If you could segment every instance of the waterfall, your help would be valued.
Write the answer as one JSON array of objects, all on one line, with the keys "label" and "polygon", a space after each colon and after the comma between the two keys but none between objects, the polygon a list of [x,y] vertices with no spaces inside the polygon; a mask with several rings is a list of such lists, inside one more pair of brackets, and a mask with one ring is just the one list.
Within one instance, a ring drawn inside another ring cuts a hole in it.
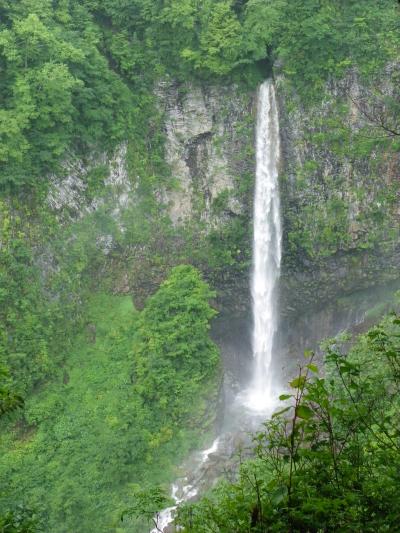
[{"label": "waterfall", "polygon": [[280,204],[278,180],[278,168],[280,148],[278,110],[273,82],[267,80],[259,87],[257,114],[256,139],[256,178],[254,204],[253,266],[251,285],[253,308],[253,333],[252,344],[254,360],[253,377],[250,386],[243,395],[244,404],[252,410],[264,412],[272,409],[275,397],[272,370],[272,361],[275,335],[277,327],[277,285],[280,273],[282,230],[280,216]]},{"label": "waterfall", "polygon": [[[280,273],[281,247],[281,235],[280,206],[278,180],[278,167],[280,147],[279,142],[279,126],[277,106],[274,87],[272,81],[266,81],[260,87],[258,97],[256,137],[256,180],[254,206],[253,268],[251,289],[253,304],[253,348],[254,362],[253,377],[250,387],[238,396],[239,403],[256,413],[264,414],[271,411],[274,406],[275,390],[272,372],[272,361],[274,337],[277,329],[277,284]],[[176,504],[164,510],[154,518],[159,524],[150,533],[164,531],[173,522],[175,511],[180,503],[188,501],[198,494],[199,485],[212,455],[222,447],[227,435],[221,434],[214,442],[211,447],[197,454],[192,463],[192,477],[195,481],[189,481],[187,477],[182,478],[172,485],[172,497]]]}]

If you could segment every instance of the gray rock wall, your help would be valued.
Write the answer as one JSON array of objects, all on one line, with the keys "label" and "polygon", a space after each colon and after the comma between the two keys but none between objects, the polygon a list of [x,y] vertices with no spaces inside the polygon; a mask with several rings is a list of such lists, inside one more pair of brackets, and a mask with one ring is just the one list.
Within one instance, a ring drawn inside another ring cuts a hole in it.
[{"label": "gray rock wall", "polygon": [[[286,86],[284,80],[279,80],[280,109],[282,144],[282,164],[281,189],[284,225],[284,248],[282,290],[282,313],[288,316],[300,309],[325,306],[341,296],[399,279],[400,255],[400,158],[397,151],[391,149],[390,140],[384,143],[380,141],[385,132],[374,129],[360,110],[365,98],[366,91],[355,72],[351,72],[343,81],[330,83],[324,99],[316,106],[305,106]],[[390,83],[391,71],[381,83],[382,97],[393,94],[394,89]]]},{"label": "gray rock wall", "polygon": [[252,98],[240,92],[234,85],[223,87],[193,85],[189,83],[163,82],[158,85],[157,93],[163,114],[166,139],[165,148],[165,158],[171,170],[171,177],[176,180],[175,190],[166,192],[163,199],[169,204],[171,218],[174,224],[181,224],[196,216],[211,224],[218,224],[218,220],[212,215],[212,204],[221,193],[227,193],[227,204],[226,209],[234,215],[242,214],[248,203],[248,198],[237,194],[237,182],[242,172],[252,167],[252,161],[240,159],[240,153],[248,139],[244,138],[240,128],[252,112]]},{"label": "gray rock wall", "polygon": [[[281,312],[283,317],[291,319],[306,309],[311,313],[343,296],[397,279],[399,275],[400,255],[399,235],[400,219],[399,185],[400,181],[398,154],[372,151],[369,155],[348,153],[353,147],[351,136],[365,125],[354,103],[364,89],[353,72],[344,82],[331,84],[324,100],[315,107],[305,106],[282,79],[278,80],[282,145],[281,186],[284,245]],[[254,162],[255,93],[234,85],[214,86],[164,81],[156,87],[165,138],[164,154],[171,173],[167,187],[160,187],[155,193],[177,230],[190,226],[200,246],[212,229],[220,236],[222,246],[226,228],[237,219],[245,228],[243,240],[238,246],[246,251],[248,264],[244,260],[240,270],[229,264],[214,276],[213,265],[202,264],[207,276],[218,291],[218,304],[222,312],[230,316],[248,316],[250,307],[248,281],[250,268]],[[104,209],[123,233],[125,214],[134,213],[138,200],[138,176],[127,165],[127,145],[123,145],[112,157],[101,154],[82,161],[71,159],[65,166],[65,176],[54,177],[48,200],[50,206],[65,220],[80,218]],[[88,192],[88,175],[98,164],[106,169],[101,187]],[[102,229],[98,236],[98,246],[108,253],[113,247],[113,236]],[[124,291],[135,292],[137,283],[131,280],[129,273],[133,266],[127,262],[122,276]],[[153,281],[147,262],[144,266],[147,287],[152,290],[162,278],[162,265]],[[142,244],[139,255],[131,251],[136,271],[140,271],[141,255],[145,255]],[[391,91],[390,84],[384,81],[385,91]],[[168,266],[175,261],[173,257],[165,261]],[[215,207],[223,199],[222,209]],[[192,260],[179,255],[179,260]]]}]

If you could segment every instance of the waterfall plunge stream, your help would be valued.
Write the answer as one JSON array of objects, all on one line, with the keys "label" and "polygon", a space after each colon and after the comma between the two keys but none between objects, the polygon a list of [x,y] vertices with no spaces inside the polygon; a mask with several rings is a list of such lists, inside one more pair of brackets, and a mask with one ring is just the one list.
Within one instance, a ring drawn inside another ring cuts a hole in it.
[{"label": "waterfall plunge stream", "polygon": [[244,405],[254,411],[264,413],[273,410],[276,394],[273,379],[272,359],[277,322],[277,284],[280,273],[282,233],[280,215],[280,203],[278,179],[278,168],[280,148],[278,110],[273,82],[267,80],[259,88],[256,139],[256,177],[254,205],[253,268],[251,289],[253,304],[253,350],[254,362],[253,377],[250,386],[242,395]]},{"label": "waterfall plunge stream", "polygon": [[[281,238],[280,203],[278,181],[278,168],[280,148],[278,111],[273,81],[267,80],[259,88],[257,108],[256,149],[256,177],[254,207],[253,266],[251,286],[253,305],[253,376],[249,387],[238,395],[238,403],[254,414],[266,416],[273,411],[278,388],[274,382],[272,363],[273,359],[274,339],[277,328],[277,284],[280,273],[281,251]],[[172,497],[176,505],[164,510],[156,517],[157,527],[150,533],[165,532],[173,520],[174,512],[180,503],[190,500],[198,494],[197,481],[189,481],[187,477],[183,477],[172,485]],[[192,463],[192,478],[199,481],[202,477],[202,469],[206,469],[211,456],[218,451],[223,444],[225,437],[223,433],[214,442],[210,448],[194,455]]]}]

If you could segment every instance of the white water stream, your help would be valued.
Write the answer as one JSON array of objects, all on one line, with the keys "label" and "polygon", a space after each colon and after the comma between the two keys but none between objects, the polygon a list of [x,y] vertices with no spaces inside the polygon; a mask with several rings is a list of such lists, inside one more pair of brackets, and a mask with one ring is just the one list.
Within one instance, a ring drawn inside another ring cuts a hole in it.
[{"label": "white water stream", "polygon": [[[198,493],[198,490],[195,484],[189,482],[187,476],[172,485],[171,492],[171,498],[175,501],[175,505],[165,509],[158,514],[154,519],[157,524],[156,528],[152,529],[150,533],[156,533],[163,532],[173,521],[173,517],[178,505],[183,502],[188,501],[195,497]],[[196,474],[200,472],[209,459],[209,456],[218,451],[220,438],[218,436],[214,441],[211,447],[200,452],[193,458],[192,471],[193,478],[196,479]]]},{"label": "white water stream", "polygon": [[[274,340],[277,327],[277,284],[280,273],[282,231],[280,217],[280,204],[278,182],[278,169],[280,149],[278,112],[273,82],[268,80],[261,84],[258,95],[256,139],[256,179],[254,203],[253,265],[251,289],[253,304],[253,337],[252,344],[254,360],[253,376],[249,387],[239,395],[238,402],[256,415],[266,415],[274,410],[277,392],[272,371]],[[196,485],[187,482],[187,478],[183,478],[180,483],[172,486],[171,495],[177,505],[164,510],[156,516],[157,526],[151,533],[163,532],[173,521],[173,515],[178,505],[195,497],[198,492]],[[205,468],[210,457],[217,452],[223,439],[223,435],[215,440],[211,448],[199,453],[195,459],[193,469],[195,474]]]},{"label": "white water stream", "polygon": [[280,214],[280,201],[278,179],[278,169],[280,150],[278,110],[273,82],[267,80],[259,88],[256,139],[256,177],[254,205],[253,268],[251,289],[253,304],[253,347],[254,365],[252,382],[247,390],[242,393],[242,400],[245,406],[254,411],[265,413],[273,410],[277,393],[273,380],[273,359],[274,339],[277,328],[277,284],[280,274],[282,232]]}]

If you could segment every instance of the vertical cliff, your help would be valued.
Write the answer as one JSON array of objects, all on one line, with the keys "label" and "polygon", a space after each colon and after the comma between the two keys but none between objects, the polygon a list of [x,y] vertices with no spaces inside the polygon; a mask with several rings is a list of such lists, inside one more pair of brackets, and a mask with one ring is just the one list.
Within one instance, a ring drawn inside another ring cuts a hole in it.
[{"label": "vertical cliff", "polygon": [[283,146],[281,186],[285,227],[284,256],[284,298],[287,314],[293,308],[323,305],[348,294],[386,283],[399,278],[398,267],[400,263],[400,212],[399,208],[400,190],[399,155],[391,137],[373,117],[390,120],[390,111],[384,107],[395,94],[396,89],[391,82],[393,66],[388,68],[386,76],[373,91],[364,85],[355,71],[350,72],[343,80],[330,82],[323,98],[318,104],[308,105],[300,100],[284,81],[280,80],[281,110],[281,126]]},{"label": "vertical cliff", "polygon": [[[139,306],[161,281],[170,267],[179,262],[192,262],[201,268],[218,291],[218,305],[225,313],[245,316],[249,308],[248,274],[250,269],[254,170],[254,124],[255,90],[232,84],[226,86],[162,81],[155,88],[159,116],[157,128],[162,140],[159,151],[164,167],[149,177],[150,171],[139,168],[133,147],[128,142],[111,155],[99,154],[83,160],[71,160],[65,166],[65,175],[53,179],[48,198],[49,205],[64,225],[91,219],[95,225],[97,247],[106,256],[105,271],[111,275],[113,290],[131,293]],[[354,71],[341,81],[329,82],[323,99],[313,104],[305,103],[282,77],[277,80],[282,147],[280,180],[284,234],[282,292],[282,314],[288,317],[306,308],[312,310],[354,292],[398,279],[400,214],[399,207],[399,155],[388,143],[379,142],[379,132],[369,124],[363,106],[378,104],[366,100],[367,91]],[[382,83],[382,94],[393,95],[395,90],[388,80],[392,77],[389,71],[388,76]]]}]

